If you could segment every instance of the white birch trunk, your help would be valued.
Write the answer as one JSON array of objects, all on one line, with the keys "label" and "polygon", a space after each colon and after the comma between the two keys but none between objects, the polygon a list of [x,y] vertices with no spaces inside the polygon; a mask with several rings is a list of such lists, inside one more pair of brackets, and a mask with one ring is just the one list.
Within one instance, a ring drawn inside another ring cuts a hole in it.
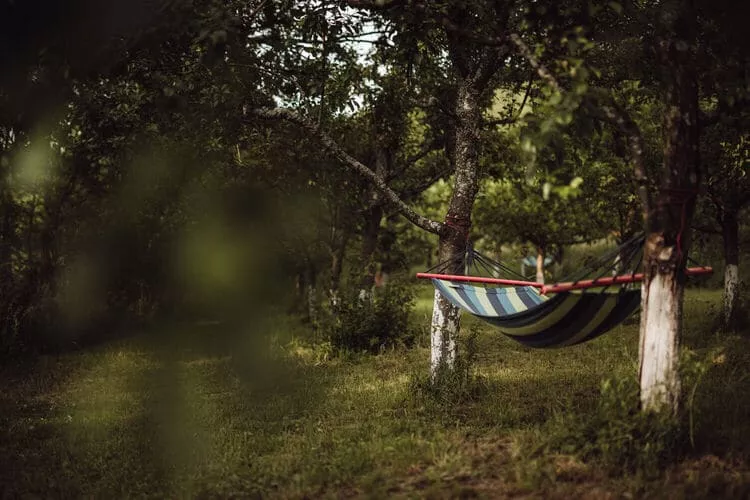
[{"label": "white birch trunk", "polygon": [[329,299],[330,305],[333,311],[339,310],[338,309],[340,305],[340,298],[339,293],[337,289],[329,289]]},{"label": "white birch trunk", "polygon": [[366,288],[362,288],[359,290],[358,297],[359,303],[364,305],[365,304],[372,303],[373,296],[372,289]]},{"label": "white birch trunk", "polygon": [[639,345],[641,402],[643,410],[658,410],[664,408],[669,408],[676,412],[680,388],[678,372],[680,319],[682,315],[682,307],[683,287],[676,284],[674,274],[656,273],[642,292],[642,306],[640,346]]},{"label": "white birch trunk", "polygon": [[455,339],[460,327],[460,310],[454,306],[442,296],[437,289],[434,293],[433,312],[431,326],[431,346],[430,373],[433,380],[437,374],[442,363],[451,368],[455,360],[456,352]]}]

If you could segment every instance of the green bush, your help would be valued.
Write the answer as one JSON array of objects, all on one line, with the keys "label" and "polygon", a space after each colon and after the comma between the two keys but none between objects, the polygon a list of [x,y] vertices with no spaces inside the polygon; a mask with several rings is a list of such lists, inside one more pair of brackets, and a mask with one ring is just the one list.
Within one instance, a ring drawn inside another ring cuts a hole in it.
[{"label": "green bush", "polygon": [[339,352],[356,352],[378,353],[387,349],[399,346],[410,346],[415,342],[416,332],[409,320],[414,301],[414,292],[406,286],[396,283],[391,283],[368,298],[361,298],[358,292],[351,292],[344,295],[340,304],[325,327],[332,347]]}]

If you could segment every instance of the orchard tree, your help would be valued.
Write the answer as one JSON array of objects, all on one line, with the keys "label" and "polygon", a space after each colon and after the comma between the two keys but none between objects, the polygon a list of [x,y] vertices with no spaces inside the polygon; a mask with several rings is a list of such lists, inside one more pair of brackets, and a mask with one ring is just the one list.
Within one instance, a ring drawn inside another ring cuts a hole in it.
[{"label": "orchard tree", "polygon": [[734,330],[737,325],[740,290],[739,260],[740,252],[740,220],[742,210],[750,204],[750,137],[745,133],[717,125],[710,128],[707,133],[713,141],[706,141],[707,145],[704,149],[704,157],[706,161],[708,174],[707,185],[707,193],[710,200],[710,209],[721,233],[724,260],[723,324],[726,330]]},{"label": "orchard tree", "polygon": [[700,77],[702,94],[700,119],[703,132],[701,143],[701,152],[706,171],[707,192],[714,217],[722,237],[724,253],[724,292],[723,311],[724,327],[730,331],[737,326],[737,308],[739,300],[739,237],[740,213],[750,202],[750,182],[748,178],[750,138],[747,133],[750,116],[747,111],[747,106],[750,101],[750,79],[747,70],[750,59],[750,43],[745,35],[746,25],[739,20],[750,16],[750,8],[747,4],[737,5],[725,1],[701,3],[701,14],[705,18],[701,25],[701,37],[706,46],[702,54]]},{"label": "orchard tree", "polygon": [[[386,200],[415,225],[439,236],[438,260],[457,262],[449,272],[461,272],[464,264],[459,260],[465,253],[473,205],[479,186],[480,133],[482,125],[482,113],[499,81],[500,70],[505,67],[514,45],[521,40],[514,31],[518,26],[521,13],[514,2],[446,2],[437,6],[427,2],[406,3],[399,1],[377,2],[350,0],[346,4],[372,14],[374,20],[392,30],[394,39],[402,48],[407,58],[413,56],[414,72],[418,75],[420,59],[442,61],[447,54],[445,71],[451,103],[449,111],[452,120],[453,138],[447,150],[454,170],[452,193],[443,223],[431,220],[418,213],[399,196],[378,172],[350,155],[309,117],[288,109],[255,108],[250,112],[257,117],[289,120],[317,135],[329,152],[372,183]],[[459,331],[460,311],[435,291],[431,328],[431,367],[434,375],[442,364],[451,366],[455,357],[455,337]],[[429,99],[439,105],[440,97],[432,95]]]}]

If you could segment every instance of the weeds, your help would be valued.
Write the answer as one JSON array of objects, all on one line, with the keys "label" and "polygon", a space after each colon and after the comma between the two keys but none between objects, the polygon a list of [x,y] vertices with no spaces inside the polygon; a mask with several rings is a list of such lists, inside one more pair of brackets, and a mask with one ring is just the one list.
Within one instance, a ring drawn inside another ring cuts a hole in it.
[{"label": "weeds", "polygon": [[610,473],[638,473],[650,477],[659,473],[661,467],[677,458],[682,450],[682,428],[669,412],[643,412],[640,408],[638,384],[633,378],[609,378],[602,382],[599,402],[594,412],[588,415],[570,414],[558,415],[548,428],[545,449],[579,456],[585,461],[595,461]]},{"label": "weeds", "polygon": [[563,453],[577,456],[587,462],[595,463],[611,474],[631,473],[647,478],[654,478],[667,465],[675,463],[696,446],[696,397],[698,389],[711,367],[723,362],[725,356],[721,349],[713,349],[700,356],[688,349],[681,358],[680,370],[684,396],[681,402],[679,413],[675,415],[668,411],[643,411],[640,404],[638,383],[634,377],[614,377],[603,380],[597,405],[593,412],[584,414],[567,411],[558,414],[548,425],[539,438],[535,453]]},{"label": "weeds", "polygon": [[439,365],[434,373],[430,375],[424,374],[413,374],[409,386],[409,392],[416,400],[425,402],[433,409],[450,411],[467,404],[478,402],[482,395],[486,393],[488,387],[485,378],[475,373],[478,353],[477,339],[479,330],[474,326],[466,336],[460,340],[456,358],[452,367],[445,363]]}]

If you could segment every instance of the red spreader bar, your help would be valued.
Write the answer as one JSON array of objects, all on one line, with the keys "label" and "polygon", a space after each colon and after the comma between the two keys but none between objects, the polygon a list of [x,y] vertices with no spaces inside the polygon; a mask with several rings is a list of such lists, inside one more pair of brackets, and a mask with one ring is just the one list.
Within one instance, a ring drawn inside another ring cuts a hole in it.
[{"label": "red spreader bar", "polygon": [[514,280],[482,277],[472,276],[453,275],[426,273],[417,273],[416,277],[424,279],[438,279],[451,281],[480,283],[519,286],[530,286],[538,288],[543,288],[545,284],[536,282]]},{"label": "red spreader bar", "polygon": [[[565,292],[567,291],[620,284],[634,283],[643,281],[643,273],[616,276],[615,277],[601,278],[593,280],[583,280],[575,282],[561,283],[541,287],[541,294]],[[703,275],[713,273],[712,267],[694,267],[685,269],[686,275],[691,276]]]},{"label": "red spreader bar", "polygon": [[[634,283],[642,281],[644,275],[641,273],[596,279],[592,280],[583,280],[575,282],[560,283],[549,285],[537,282],[470,276],[437,274],[427,273],[417,273],[416,277],[424,279],[438,279],[450,281],[463,282],[493,284],[515,286],[528,286],[539,288],[542,294],[563,292],[567,291],[620,284]],[[686,275],[691,276],[704,275],[713,273],[712,267],[693,267],[686,269]]]}]

